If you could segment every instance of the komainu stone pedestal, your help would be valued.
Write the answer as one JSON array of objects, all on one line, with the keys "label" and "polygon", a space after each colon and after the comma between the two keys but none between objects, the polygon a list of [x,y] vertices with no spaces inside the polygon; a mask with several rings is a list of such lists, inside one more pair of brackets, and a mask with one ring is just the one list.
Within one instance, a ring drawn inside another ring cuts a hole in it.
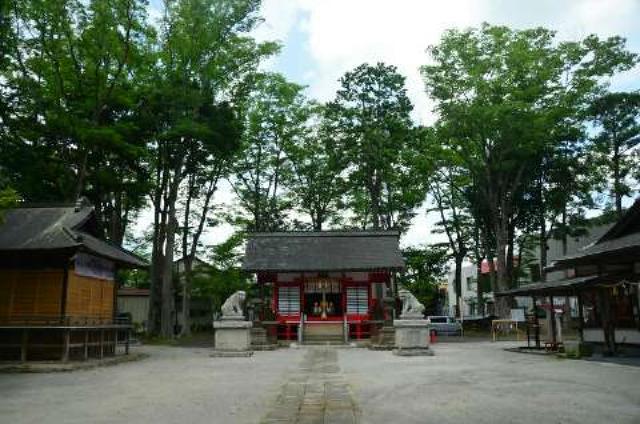
[{"label": "komainu stone pedestal", "polygon": [[251,348],[251,333],[252,323],[244,320],[223,318],[221,321],[215,321],[213,324],[215,331],[215,348],[211,356],[216,357],[247,357],[253,355]]},{"label": "komainu stone pedestal", "polygon": [[429,348],[429,329],[428,322],[423,319],[398,319],[394,321],[395,333],[395,348],[393,351],[394,354],[400,356],[432,356],[433,352]]}]

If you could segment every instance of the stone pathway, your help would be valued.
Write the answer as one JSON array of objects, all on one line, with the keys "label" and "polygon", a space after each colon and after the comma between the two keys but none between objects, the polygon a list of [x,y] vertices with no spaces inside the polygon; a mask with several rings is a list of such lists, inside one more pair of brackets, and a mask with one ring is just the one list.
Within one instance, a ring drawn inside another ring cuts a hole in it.
[{"label": "stone pathway", "polygon": [[308,348],[304,358],[298,370],[290,375],[282,387],[281,392],[269,408],[267,413],[261,422],[266,424],[285,423],[308,424],[324,423],[339,424],[351,424],[359,422],[360,413],[350,389],[337,363],[337,348]]}]

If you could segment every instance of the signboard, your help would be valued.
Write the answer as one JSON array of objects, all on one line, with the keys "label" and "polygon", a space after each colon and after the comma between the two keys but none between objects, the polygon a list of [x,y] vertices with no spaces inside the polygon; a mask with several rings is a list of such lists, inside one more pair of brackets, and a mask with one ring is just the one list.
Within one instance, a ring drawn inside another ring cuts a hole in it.
[{"label": "signboard", "polygon": [[511,309],[511,320],[517,322],[524,322],[525,320],[525,316],[524,309]]},{"label": "signboard", "polygon": [[306,281],[305,282],[305,293],[341,293],[341,286],[339,281],[335,279],[323,278],[316,278]]},{"label": "signboard", "polygon": [[75,272],[77,275],[94,278],[110,280],[114,280],[115,266],[113,262],[102,258],[83,253],[78,253],[75,258]]}]

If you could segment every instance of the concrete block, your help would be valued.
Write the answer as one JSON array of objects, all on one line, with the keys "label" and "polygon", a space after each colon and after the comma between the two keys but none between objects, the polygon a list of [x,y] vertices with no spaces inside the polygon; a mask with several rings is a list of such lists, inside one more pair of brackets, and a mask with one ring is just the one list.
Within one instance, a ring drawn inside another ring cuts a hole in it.
[{"label": "concrete block", "polygon": [[395,335],[395,345],[394,354],[402,356],[416,356],[421,355],[425,356],[434,354],[429,349],[429,326],[427,321],[423,319],[399,319],[394,321]]},{"label": "concrete block", "polygon": [[251,344],[251,331],[252,323],[248,321],[232,320],[214,321],[215,335],[215,351],[220,353],[225,352],[249,352]]}]

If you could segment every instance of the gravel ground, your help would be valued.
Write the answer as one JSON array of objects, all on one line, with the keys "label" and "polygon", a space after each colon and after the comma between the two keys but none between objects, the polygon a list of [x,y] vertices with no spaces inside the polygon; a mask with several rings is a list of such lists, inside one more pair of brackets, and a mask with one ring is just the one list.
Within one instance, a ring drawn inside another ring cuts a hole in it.
[{"label": "gravel ground", "polygon": [[288,369],[297,367],[304,354],[303,350],[285,349],[269,352],[257,352],[251,358],[210,358],[210,349],[147,346],[139,348],[150,354],[150,358],[135,362],[84,371],[44,374],[0,374],[0,423],[83,423],[184,423],[254,423],[259,421],[265,409],[285,379]]},{"label": "gravel ground", "polygon": [[566,423],[597,424],[640,423],[640,366],[621,365],[610,363],[581,361],[503,351],[510,343],[475,342],[475,343],[434,344],[435,357],[397,357],[385,352],[368,352],[365,360],[357,350],[341,350],[339,363],[346,380],[350,382],[362,412],[362,421],[368,423]]},{"label": "gravel ground", "polygon": [[[433,345],[436,355],[432,357],[397,357],[388,352],[346,348],[338,349],[331,379],[342,381],[353,400],[362,423],[640,423],[640,367],[610,363],[567,360],[502,351],[511,343],[470,342]],[[279,398],[294,374],[314,366],[308,363],[308,348],[255,353],[252,358],[210,358],[210,349],[149,346],[140,349],[152,355],[149,359],[109,367],[65,373],[37,374],[0,374],[0,423],[257,423],[278,406]]]}]

